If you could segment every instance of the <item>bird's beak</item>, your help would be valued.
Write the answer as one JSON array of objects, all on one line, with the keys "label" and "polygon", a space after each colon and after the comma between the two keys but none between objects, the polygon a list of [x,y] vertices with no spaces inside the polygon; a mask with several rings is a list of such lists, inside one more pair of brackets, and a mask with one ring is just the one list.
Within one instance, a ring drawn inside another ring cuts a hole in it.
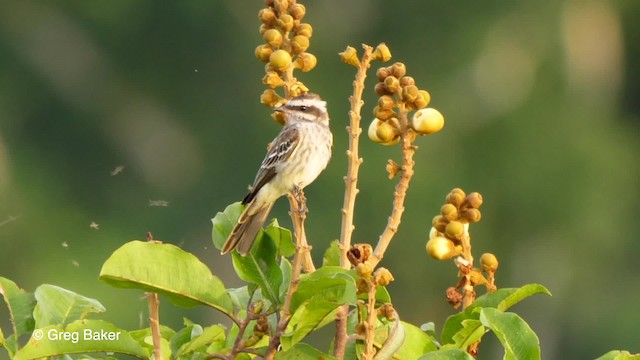
[{"label": "bird's beak", "polygon": [[280,112],[284,112],[285,108],[284,110],[284,106],[281,106],[273,108],[274,111]]}]

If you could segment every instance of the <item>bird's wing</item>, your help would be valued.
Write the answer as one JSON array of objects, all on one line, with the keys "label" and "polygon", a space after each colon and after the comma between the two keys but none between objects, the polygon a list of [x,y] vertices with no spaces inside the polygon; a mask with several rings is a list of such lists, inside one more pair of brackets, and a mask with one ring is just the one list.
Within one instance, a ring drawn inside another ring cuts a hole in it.
[{"label": "bird's wing", "polygon": [[246,204],[250,202],[259,190],[277,174],[277,165],[288,160],[297,147],[300,139],[299,131],[297,126],[289,126],[284,128],[274,140],[271,145],[263,161],[257,174],[253,185],[249,194],[244,198],[243,203]]}]

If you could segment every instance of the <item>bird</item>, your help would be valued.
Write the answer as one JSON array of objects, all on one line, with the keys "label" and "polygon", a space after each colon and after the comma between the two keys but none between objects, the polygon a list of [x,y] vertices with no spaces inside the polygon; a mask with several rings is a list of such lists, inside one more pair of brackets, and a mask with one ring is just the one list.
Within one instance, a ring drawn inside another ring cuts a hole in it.
[{"label": "bird", "polygon": [[330,120],[328,115],[326,102],[315,93],[305,93],[289,100],[283,105],[273,109],[282,113],[285,123],[280,132],[271,143],[248,193],[241,202],[246,206],[222,248],[221,255],[236,250],[241,256],[247,256],[269,214],[276,200],[290,192],[296,193],[314,181],[326,167],[331,157],[333,138],[329,125]]}]

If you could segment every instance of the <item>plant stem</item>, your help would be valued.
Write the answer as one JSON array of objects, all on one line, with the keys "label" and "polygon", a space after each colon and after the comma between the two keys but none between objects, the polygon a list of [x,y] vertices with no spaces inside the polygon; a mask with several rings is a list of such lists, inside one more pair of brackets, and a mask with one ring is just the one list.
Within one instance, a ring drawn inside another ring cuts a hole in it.
[{"label": "plant stem", "polygon": [[386,250],[389,245],[391,240],[397,231],[404,209],[404,202],[411,179],[414,173],[413,168],[415,163],[413,159],[417,147],[412,144],[417,134],[408,128],[408,121],[407,116],[408,112],[402,103],[399,106],[399,118],[402,147],[402,162],[401,169],[402,173],[399,181],[395,188],[394,194],[393,209],[386,227],[380,236],[373,254],[369,260],[374,269],[382,259]]},{"label": "plant stem", "polygon": [[288,288],[283,307],[281,311],[280,318],[274,333],[271,338],[267,352],[265,356],[265,360],[271,360],[275,358],[281,335],[285,331],[291,316],[290,310],[292,295],[297,290],[303,265],[305,258],[304,254],[309,255],[309,247],[306,241],[304,229],[304,221],[306,218],[306,201],[301,189],[295,195],[289,194],[288,196],[291,208],[290,214],[294,225],[294,234],[296,241],[296,250],[292,266],[292,272],[291,281]]},{"label": "plant stem", "polygon": [[[360,126],[361,116],[361,110],[364,103],[362,97],[367,71],[370,67],[371,55],[374,48],[363,44],[364,52],[353,83],[353,94],[349,99],[351,107],[349,113],[350,123],[347,129],[349,134],[349,147],[347,151],[348,165],[347,174],[345,177],[345,190],[344,201],[342,211],[342,221],[340,241],[340,266],[347,269],[351,266],[347,258],[347,253],[351,245],[351,239],[354,228],[353,222],[355,202],[356,195],[358,194],[357,184],[359,168],[363,161],[359,156],[359,137],[362,131]],[[343,359],[348,337],[347,330],[347,321],[349,309],[349,305],[344,305],[337,309],[336,320],[336,334],[334,342],[334,356],[339,359]]]},{"label": "plant stem", "polygon": [[375,304],[376,286],[372,281],[367,281],[368,289],[367,312],[367,317],[365,327],[365,351],[363,355],[363,360],[372,360],[375,354],[374,345],[375,328],[377,317],[377,312],[375,308]]},{"label": "plant stem", "polygon": [[150,329],[151,327],[154,356],[155,359],[163,359],[162,355],[161,340],[160,326],[159,317],[159,302],[157,293],[145,293],[148,301]]}]

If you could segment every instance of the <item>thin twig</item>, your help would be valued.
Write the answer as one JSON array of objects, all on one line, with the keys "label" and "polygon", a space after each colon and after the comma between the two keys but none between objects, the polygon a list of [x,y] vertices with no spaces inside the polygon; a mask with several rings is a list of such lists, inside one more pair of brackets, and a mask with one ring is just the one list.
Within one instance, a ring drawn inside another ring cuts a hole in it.
[{"label": "thin twig", "polygon": [[353,220],[354,214],[355,198],[358,193],[357,184],[359,167],[362,163],[363,159],[359,157],[359,137],[362,131],[360,126],[361,116],[361,109],[364,103],[362,99],[362,95],[364,88],[364,84],[370,64],[373,48],[367,45],[363,45],[364,51],[357,73],[353,82],[353,95],[349,98],[351,106],[349,113],[350,124],[347,128],[349,135],[349,147],[347,151],[348,165],[347,174],[345,178],[345,193],[342,211],[342,221],[340,243],[340,263],[343,268],[348,268],[350,264],[347,258],[347,252],[350,248],[352,233],[354,229]]},{"label": "thin twig", "polygon": [[[274,333],[271,338],[267,352],[265,356],[265,360],[270,360],[274,359],[280,342],[280,337],[285,330],[291,317],[290,309],[292,296],[297,289],[299,282],[304,260],[304,253],[309,254],[304,233],[304,221],[306,217],[306,201],[301,190],[297,191],[296,195],[288,195],[292,209],[291,215],[294,225],[294,234],[296,241],[296,250],[292,266],[292,272],[291,281],[285,297],[284,305],[280,313],[280,319]],[[306,252],[303,247],[307,248]]]},{"label": "thin twig", "polygon": [[145,293],[148,301],[149,313],[149,319],[152,336],[154,356],[155,359],[163,359],[162,355],[161,340],[160,326],[159,317],[159,302],[157,293]]},{"label": "thin twig", "polygon": [[253,297],[254,293],[251,293],[248,301],[246,318],[240,321],[238,325],[239,330],[237,335],[232,349],[229,355],[231,358],[235,358],[235,357],[243,348],[243,337],[247,327],[251,321],[257,319],[260,315],[254,313],[252,306]]},{"label": "thin twig", "polygon": [[375,354],[374,347],[375,328],[377,317],[377,312],[375,308],[376,298],[375,300],[376,290],[376,285],[371,281],[367,281],[368,290],[367,311],[367,317],[365,325],[365,351],[362,357],[365,360],[372,360]]},{"label": "thin twig", "polygon": [[374,269],[382,259],[386,250],[389,245],[391,240],[397,231],[404,209],[404,202],[410,181],[414,173],[413,169],[414,163],[413,156],[416,150],[416,146],[413,143],[417,134],[408,128],[407,110],[401,102],[399,105],[399,116],[400,131],[402,138],[402,162],[401,169],[402,173],[394,192],[393,210],[390,216],[386,227],[380,236],[373,255],[368,259]]},{"label": "thin twig", "polygon": [[[362,97],[367,71],[370,67],[371,56],[373,48],[363,43],[364,52],[353,83],[353,94],[349,99],[351,106],[349,113],[350,123],[347,128],[349,135],[349,147],[347,151],[348,165],[347,174],[345,177],[345,193],[342,211],[342,221],[340,241],[340,266],[346,269],[350,268],[350,263],[347,258],[347,253],[351,245],[351,239],[354,228],[353,222],[355,202],[355,198],[359,191],[357,185],[359,168],[363,161],[359,156],[359,137],[362,131],[360,126],[361,116],[361,110],[364,103]],[[334,342],[334,356],[339,359],[343,359],[348,338],[347,329],[347,321],[349,309],[349,305],[343,305],[337,310],[336,319],[336,334]]]}]

